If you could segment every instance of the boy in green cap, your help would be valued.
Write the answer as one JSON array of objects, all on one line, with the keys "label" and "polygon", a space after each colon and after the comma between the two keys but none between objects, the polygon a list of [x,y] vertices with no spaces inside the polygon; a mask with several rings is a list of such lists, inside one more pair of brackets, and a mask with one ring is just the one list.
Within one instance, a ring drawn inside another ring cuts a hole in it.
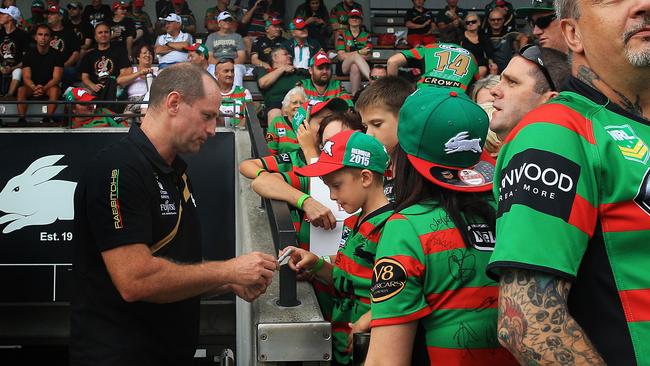
[{"label": "boy in green cap", "polygon": [[289,266],[296,271],[306,270],[324,282],[334,286],[335,291],[331,319],[332,324],[334,357],[337,364],[346,365],[351,363],[351,342],[353,333],[370,331],[370,288],[375,254],[381,231],[375,227],[383,222],[394,212],[383,192],[383,176],[388,165],[389,159],[385,148],[377,139],[358,131],[347,130],[339,133],[324,144],[319,160],[315,163],[296,169],[297,174],[310,177],[321,177],[330,190],[330,195],[347,213],[354,214],[345,220],[341,239],[334,264],[328,256],[320,257],[304,249],[293,247]]}]

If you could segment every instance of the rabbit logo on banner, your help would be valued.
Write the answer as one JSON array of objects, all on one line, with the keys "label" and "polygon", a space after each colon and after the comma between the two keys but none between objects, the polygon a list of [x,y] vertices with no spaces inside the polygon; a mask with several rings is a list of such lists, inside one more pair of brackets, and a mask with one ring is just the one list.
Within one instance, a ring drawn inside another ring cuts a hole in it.
[{"label": "rabbit logo on banner", "polygon": [[21,174],[10,179],[0,193],[0,211],[6,214],[0,217],[0,225],[10,222],[1,232],[7,234],[27,226],[48,225],[58,220],[74,220],[74,192],[78,183],[69,181],[51,179],[67,167],[67,165],[53,165],[65,155],[48,155],[36,160]]}]

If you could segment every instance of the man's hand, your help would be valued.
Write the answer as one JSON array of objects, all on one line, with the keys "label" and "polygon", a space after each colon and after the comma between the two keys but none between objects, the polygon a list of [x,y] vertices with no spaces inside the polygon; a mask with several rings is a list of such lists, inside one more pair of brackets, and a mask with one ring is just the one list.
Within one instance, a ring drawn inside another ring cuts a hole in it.
[{"label": "man's hand", "polygon": [[371,312],[369,311],[363,315],[355,322],[349,324],[351,329],[350,333],[348,337],[348,344],[345,352],[353,352],[353,339],[354,333],[362,333],[369,332],[370,330]]},{"label": "man's hand", "polygon": [[45,91],[42,84],[41,86],[39,83],[39,85],[35,85],[33,89],[33,95],[34,97],[38,97],[42,96],[45,92]]},{"label": "man's hand", "polygon": [[305,213],[306,218],[311,222],[311,224],[317,227],[322,227],[327,230],[333,229],[336,225],[336,219],[331,210],[326,207],[316,200],[309,196],[304,202],[302,207]]},{"label": "man's hand", "polygon": [[287,65],[286,64],[283,68],[283,72],[289,74],[294,72],[295,71],[295,67],[291,64]]},{"label": "man's hand", "polygon": [[104,85],[102,84],[94,84],[89,87],[89,88],[92,92],[97,93],[102,89]]},{"label": "man's hand", "polygon": [[260,285],[252,286],[244,286],[232,284],[231,287],[234,293],[239,297],[248,302],[251,302],[256,299],[260,296],[265,293],[267,286]]},{"label": "man's hand", "polygon": [[230,260],[234,276],[234,284],[248,287],[253,286],[264,286],[264,288],[270,284],[272,280],[273,274],[277,267],[277,262],[275,258],[268,254],[257,252],[253,252],[251,253],[245,254]]}]

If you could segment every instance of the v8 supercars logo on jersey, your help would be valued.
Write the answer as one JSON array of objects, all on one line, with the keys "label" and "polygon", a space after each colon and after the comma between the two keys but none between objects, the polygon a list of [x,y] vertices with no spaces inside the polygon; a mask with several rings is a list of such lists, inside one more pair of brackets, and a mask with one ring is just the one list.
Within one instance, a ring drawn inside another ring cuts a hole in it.
[{"label": "v8 supercars logo on jersey", "polygon": [[384,257],[377,260],[373,269],[373,273],[372,284],[370,290],[372,302],[376,303],[388,300],[396,295],[403,290],[406,285],[407,276],[406,271],[402,264],[398,261],[389,257]]},{"label": "v8 supercars logo on jersey", "polygon": [[568,222],[575,197],[581,168],[578,164],[560,155],[551,152],[534,149],[528,149],[514,155],[500,174],[497,217],[510,210],[513,204],[523,205],[535,210],[557,217]]}]

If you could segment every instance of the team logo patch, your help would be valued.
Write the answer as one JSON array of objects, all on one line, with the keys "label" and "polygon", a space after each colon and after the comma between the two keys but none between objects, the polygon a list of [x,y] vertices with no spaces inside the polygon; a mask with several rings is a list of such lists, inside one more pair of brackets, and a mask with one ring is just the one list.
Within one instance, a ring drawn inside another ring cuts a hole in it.
[{"label": "team logo patch", "polygon": [[291,163],[291,158],[289,154],[287,153],[282,153],[278,155],[277,154],[277,158],[279,162],[284,163]]},{"label": "team logo patch", "polygon": [[476,153],[483,152],[480,144],[481,138],[469,139],[469,134],[467,131],[463,131],[448,140],[445,144],[445,154],[451,154],[461,152],[470,151]]},{"label": "team logo patch", "polygon": [[271,133],[267,133],[266,136],[266,141],[268,142],[273,141],[273,134]]},{"label": "team logo patch", "polygon": [[373,269],[373,277],[370,291],[371,293],[372,302],[377,303],[385,301],[393,297],[399,293],[405,288],[407,276],[406,271],[402,264],[398,261],[389,257],[384,257],[377,260]]},{"label": "team logo patch", "polygon": [[493,251],[495,244],[495,237],[494,233],[487,224],[482,223],[478,224],[472,224],[468,225],[467,229],[469,234],[468,236],[472,244],[477,250],[482,251]]},{"label": "team logo patch", "polygon": [[632,128],[627,124],[623,125],[613,126],[606,126],[605,129],[615,142],[625,159],[638,162],[644,164],[648,161],[649,154],[647,145],[637,136]]},{"label": "team logo patch", "polygon": [[333,155],[332,147],[333,147],[335,143],[334,142],[330,140],[325,143],[323,147],[323,152],[324,152],[330,156],[334,156]]},{"label": "team logo patch", "polygon": [[279,128],[277,129],[278,133],[278,136],[283,137],[281,136],[286,136],[286,129],[284,128]]},{"label": "team logo patch", "polygon": [[459,172],[459,179],[466,184],[472,186],[476,186],[481,185],[485,183],[485,178],[478,172],[474,170],[468,169],[464,169]]}]

